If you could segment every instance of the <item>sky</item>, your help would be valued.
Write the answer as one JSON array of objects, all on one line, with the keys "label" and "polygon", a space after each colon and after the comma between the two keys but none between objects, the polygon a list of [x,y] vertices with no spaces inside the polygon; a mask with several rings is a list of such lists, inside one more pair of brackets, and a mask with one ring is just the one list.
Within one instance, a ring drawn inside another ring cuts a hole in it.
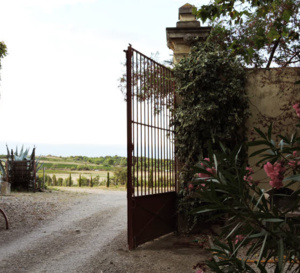
[{"label": "sky", "polygon": [[[0,41],[4,41],[8,49],[8,55],[1,61],[0,104],[1,127],[0,134],[0,154],[6,154],[5,144],[14,149],[16,145],[32,148],[36,146],[37,154],[102,156],[107,154],[126,156],[126,104],[123,96],[118,87],[118,80],[124,72],[125,50],[129,43],[136,49],[148,56],[159,51],[158,61],[171,60],[172,51],[167,47],[166,34],[166,27],[175,27],[178,20],[178,9],[188,1],[176,0],[153,0],[149,1],[135,0],[117,0],[113,1],[91,0],[0,0]],[[209,0],[191,1],[187,2],[199,8],[202,4],[208,4]]]}]

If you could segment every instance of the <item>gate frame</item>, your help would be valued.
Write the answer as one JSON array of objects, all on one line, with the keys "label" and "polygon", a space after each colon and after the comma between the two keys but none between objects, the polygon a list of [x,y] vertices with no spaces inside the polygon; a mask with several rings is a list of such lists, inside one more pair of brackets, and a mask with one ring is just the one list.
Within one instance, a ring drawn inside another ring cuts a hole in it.
[{"label": "gate frame", "polygon": [[[172,160],[174,160],[174,179],[175,187],[174,191],[169,191],[161,193],[149,194],[149,193],[143,196],[134,196],[134,189],[132,176],[133,152],[134,148],[133,144],[132,123],[133,123],[132,116],[132,77],[134,73],[132,66],[132,58],[135,52],[144,58],[146,58],[157,65],[161,67],[167,68],[153,60],[136,50],[129,44],[128,49],[125,50],[126,56],[126,67],[127,71],[126,75],[127,89],[127,199],[128,205],[127,209],[128,219],[128,241],[129,249],[133,250],[139,245],[148,241],[177,230],[177,216],[176,212],[177,194],[178,185],[177,184],[177,164],[174,150]],[[139,232],[145,232],[147,237],[137,240],[135,234],[137,224],[134,216],[142,216],[141,211],[148,213],[150,218],[151,218]],[[144,207],[143,204],[145,200],[150,198],[155,199],[155,205],[161,205],[160,209],[158,209],[154,206],[150,210]],[[162,215],[168,220],[169,226],[165,225],[164,219],[160,219]],[[174,92],[173,104],[175,108],[176,102],[176,97]],[[160,231],[154,230],[159,224]],[[150,222],[155,219],[157,222]],[[175,144],[173,144],[174,148],[175,150]]]}]

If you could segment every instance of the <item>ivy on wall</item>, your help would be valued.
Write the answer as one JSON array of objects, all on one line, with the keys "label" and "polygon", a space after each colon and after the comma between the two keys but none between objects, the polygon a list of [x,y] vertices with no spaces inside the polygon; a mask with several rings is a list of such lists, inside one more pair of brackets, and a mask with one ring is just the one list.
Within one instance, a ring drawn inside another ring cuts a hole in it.
[{"label": "ivy on wall", "polygon": [[198,160],[200,156],[206,156],[208,143],[212,143],[214,149],[218,149],[219,142],[224,143],[228,147],[232,148],[238,143],[242,143],[245,139],[245,122],[249,115],[248,106],[248,100],[244,90],[245,76],[245,70],[235,57],[230,56],[228,51],[221,50],[218,45],[208,42],[205,43],[197,43],[192,47],[189,55],[185,58],[174,68],[174,72],[179,103],[175,111],[174,120],[176,140],[176,153],[179,161],[186,166],[193,166]]}]

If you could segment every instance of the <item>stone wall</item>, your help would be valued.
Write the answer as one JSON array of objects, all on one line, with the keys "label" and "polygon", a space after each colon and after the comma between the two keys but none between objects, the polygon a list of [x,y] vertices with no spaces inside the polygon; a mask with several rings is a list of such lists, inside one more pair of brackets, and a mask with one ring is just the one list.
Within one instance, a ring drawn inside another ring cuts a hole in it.
[{"label": "stone wall", "polygon": [[[295,85],[294,82],[300,80],[300,67],[297,68],[292,68],[252,69],[247,70],[246,91],[250,99],[250,111],[252,115],[247,122],[248,134],[248,139],[251,140],[258,136],[254,132],[253,127],[257,127],[265,133],[272,121],[274,142],[279,140],[275,136],[279,134],[286,136],[290,136],[294,131],[294,126],[298,119],[292,105],[300,101],[300,85]],[[201,40],[205,41],[210,32],[211,27],[201,27],[200,24],[192,13],[193,5],[187,4],[179,8],[179,20],[174,28],[167,28],[167,43],[169,48],[173,50],[174,54],[174,64],[178,63],[180,59],[186,56],[190,52],[191,41],[196,37]],[[262,180],[261,188],[270,188],[267,177],[263,169],[256,167],[255,172],[254,179]],[[250,158],[249,162],[251,166],[255,165],[255,162],[260,161],[258,157],[254,158]],[[259,148],[249,148],[249,155]]]},{"label": "stone wall", "polygon": [[[248,70],[247,74],[246,91],[250,99],[250,111],[252,115],[249,119],[247,124],[249,140],[258,139],[258,135],[254,133],[253,127],[256,127],[266,132],[271,122],[273,122],[273,137],[277,144],[278,142],[277,135],[291,136],[295,129],[295,125],[298,120],[295,111],[292,107],[295,103],[300,102],[300,85],[294,85],[295,81],[300,80],[300,67],[296,68],[288,68],[280,69],[280,68]],[[256,167],[255,172],[254,179],[262,180],[261,187],[266,189],[270,188],[268,181],[269,181],[263,169]],[[256,157],[254,158],[250,158],[249,162],[252,167],[260,158]],[[249,150],[249,154],[259,149],[250,147]]]}]

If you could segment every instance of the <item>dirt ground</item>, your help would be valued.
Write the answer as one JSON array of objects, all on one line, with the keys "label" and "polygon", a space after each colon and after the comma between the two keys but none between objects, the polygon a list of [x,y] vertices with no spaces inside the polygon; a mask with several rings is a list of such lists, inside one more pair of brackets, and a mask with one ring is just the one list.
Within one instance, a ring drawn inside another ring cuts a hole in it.
[{"label": "dirt ground", "polygon": [[10,228],[6,231],[3,217],[0,214],[0,272],[6,273],[39,272],[87,272],[104,273],[108,272],[119,273],[161,273],[165,272],[180,273],[192,273],[197,271],[192,267],[210,258],[210,254],[204,249],[208,247],[206,235],[191,236],[187,237],[183,236],[179,237],[174,234],[167,235],[162,238],[149,242],[132,251],[128,251],[127,242],[127,222],[126,191],[111,191],[96,189],[64,188],[70,191],[51,191],[32,193],[13,193],[9,196],[0,196],[0,208],[4,209],[9,219]]}]

